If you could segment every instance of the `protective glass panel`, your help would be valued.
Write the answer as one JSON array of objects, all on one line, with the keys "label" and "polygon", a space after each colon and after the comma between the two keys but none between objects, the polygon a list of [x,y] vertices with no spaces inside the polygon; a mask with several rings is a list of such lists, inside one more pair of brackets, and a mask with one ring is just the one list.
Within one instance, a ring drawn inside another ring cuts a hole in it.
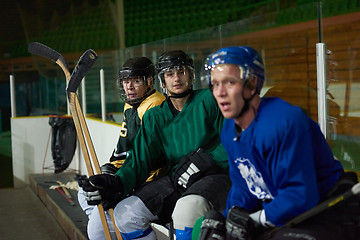
[{"label": "protective glass panel", "polygon": [[[360,94],[359,61],[360,37],[360,18],[358,12],[360,8],[358,1],[322,1],[322,18],[318,18],[318,2],[308,1],[288,1],[272,0],[243,5],[237,4],[227,6],[228,12],[211,15],[209,11],[217,12],[216,8],[200,10],[192,16],[178,8],[182,6],[173,1],[174,6],[170,10],[177,9],[188,17],[181,18],[189,25],[196,21],[203,26],[201,30],[129,47],[119,50],[102,52],[111,41],[118,41],[118,33],[111,35],[107,30],[111,26],[103,26],[104,32],[99,32],[99,44],[90,47],[100,53],[97,61],[87,74],[84,83],[85,88],[80,87],[78,93],[81,104],[84,99],[87,117],[102,118],[100,77],[104,77],[105,106],[106,120],[121,122],[124,103],[121,99],[116,84],[119,70],[128,58],[146,56],[156,63],[158,58],[164,51],[182,49],[194,59],[195,71],[194,89],[209,87],[200,80],[200,74],[207,56],[221,47],[247,45],[257,49],[264,59],[266,79],[260,96],[276,96],[302,108],[313,120],[318,121],[316,46],[320,39],[327,44],[327,89],[328,123],[330,135],[329,142],[336,156],[343,164],[345,168],[360,171]],[[38,57],[32,57],[32,64],[28,66],[29,59],[25,59],[21,62],[15,62],[3,70],[14,75],[15,81],[17,116],[60,114],[67,114],[66,97],[66,80],[64,74],[54,62]],[[78,59],[88,46],[82,45],[80,33],[89,34],[95,31],[80,18],[75,18],[68,27],[67,38],[60,50],[68,61],[70,72],[74,68]],[[228,23],[212,27],[211,22],[218,17],[230,16],[235,8],[244,14],[239,21],[229,22],[225,18],[220,20]],[[170,36],[173,29],[165,18],[157,28],[161,34]],[[135,35],[127,34],[128,38],[125,42],[129,44],[141,41],[143,32],[139,29]],[[50,46],[57,40],[55,34],[46,31],[42,42]],[[155,82],[155,88],[162,92],[158,78]],[[114,25],[115,21],[110,18],[111,14],[106,14],[109,18],[107,22]],[[69,54],[69,43],[76,43],[73,48]],[[84,29],[71,28],[79,23]],[[159,14],[153,14],[152,18],[163,16]],[[226,0],[220,4],[229,4]],[[323,24],[319,31],[319,22]],[[134,22],[134,26],[142,26]],[[107,11],[104,6],[101,11]],[[125,16],[127,21],[133,21]]]},{"label": "protective glass panel", "polygon": [[[329,112],[328,119],[330,135],[331,136],[330,143],[335,156],[340,160],[345,169],[360,171],[360,83],[359,70],[360,66],[359,51],[360,42],[359,27],[360,19],[356,10],[360,5],[355,1],[348,1],[332,3],[333,2],[323,1],[322,37],[327,46],[329,54],[327,69],[327,103]],[[338,11],[345,12],[351,12],[348,14],[334,17],[330,17],[334,11]]]}]

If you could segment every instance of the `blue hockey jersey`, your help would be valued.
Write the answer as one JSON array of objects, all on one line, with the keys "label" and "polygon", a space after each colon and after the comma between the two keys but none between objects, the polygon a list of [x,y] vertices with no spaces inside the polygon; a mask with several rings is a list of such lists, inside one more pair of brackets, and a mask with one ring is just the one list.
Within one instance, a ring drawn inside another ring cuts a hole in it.
[{"label": "blue hockey jersey", "polygon": [[233,119],[226,119],[221,136],[222,142],[228,154],[230,173],[232,187],[229,193],[225,215],[232,206],[237,205],[250,211],[254,211],[263,208],[268,221],[278,226],[282,225],[294,217],[313,207],[324,199],[329,190],[334,184],[343,172],[340,162],[334,159],[332,152],[321,131],[318,124],[305,115],[299,107],[293,106],[279,98],[262,98],[256,116],[248,128],[238,135],[235,129],[235,123]]}]

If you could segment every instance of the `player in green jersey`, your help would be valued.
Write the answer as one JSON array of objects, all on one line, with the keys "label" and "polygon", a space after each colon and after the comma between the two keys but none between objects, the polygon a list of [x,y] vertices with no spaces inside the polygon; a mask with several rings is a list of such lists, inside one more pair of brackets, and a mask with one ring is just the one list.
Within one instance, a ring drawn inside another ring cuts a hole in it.
[{"label": "player in green jersey", "polygon": [[[102,202],[111,201],[121,193],[123,200],[118,203],[114,210],[116,224],[125,239],[156,239],[156,235],[148,223],[153,222],[163,224],[173,221],[177,240],[190,239],[193,226],[196,220],[212,208],[221,210],[225,207],[227,194],[231,185],[228,175],[228,164],[227,155],[220,141],[220,133],[223,125],[224,119],[209,89],[193,90],[193,84],[195,80],[193,59],[182,51],[170,51],[161,55],[157,64],[158,77],[167,93],[167,98],[162,104],[147,111],[143,117],[143,123],[124,164],[114,176],[103,174],[90,177],[90,182],[95,189],[89,189],[87,200],[95,200],[94,194],[95,190],[99,190]],[[145,183],[150,171],[167,165],[168,171],[167,175],[155,181]]]}]

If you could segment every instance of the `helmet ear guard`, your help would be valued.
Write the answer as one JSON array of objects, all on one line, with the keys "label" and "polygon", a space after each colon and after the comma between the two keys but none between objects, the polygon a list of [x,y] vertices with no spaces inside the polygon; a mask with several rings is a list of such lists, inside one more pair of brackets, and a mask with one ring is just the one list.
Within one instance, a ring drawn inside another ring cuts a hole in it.
[{"label": "helmet ear guard", "polygon": [[[254,73],[252,68],[248,68],[246,72],[244,74],[244,78],[243,76],[244,82],[244,86],[251,90],[256,90],[257,92],[257,86],[258,76],[255,74]],[[258,94],[260,92],[259,90]],[[255,82],[254,80],[255,78]]]}]

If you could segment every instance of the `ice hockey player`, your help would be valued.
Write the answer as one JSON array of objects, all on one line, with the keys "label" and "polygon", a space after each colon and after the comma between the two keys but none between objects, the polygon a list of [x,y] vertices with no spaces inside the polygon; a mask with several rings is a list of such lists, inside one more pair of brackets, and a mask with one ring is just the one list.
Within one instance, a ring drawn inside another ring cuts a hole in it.
[{"label": "ice hockey player", "polygon": [[[127,153],[132,147],[134,139],[140,128],[142,121],[142,117],[147,110],[162,103],[166,98],[154,88],[154,84],[156,72],[155,66],[151,60],[145,57],[139,57],[137,58],[129,58],[124,64],[119,72],[119,76],[117,80],[117,85],[120,92],[120,97],[125,103],[123,112],[124,116],[117,145],[112,154],[109,162],[101,166],[102,173],[107,174],[115,174],[125,161]],[[79,178],[80,187],[78,194],[78,199],[81,206],[89,218],[88,225],[88,237],[91,239],[105,239],[105,237],[99,213],[97,207],[93,205],[89,205],[86,200],[83,189],[89,187],[87,177]],[[106,215],[111,235],[115,237],[115,230],[107,210]],[[152,180],[161,173],[160,170],[154,170],[149,177],[148,181]],[[108,209],[114,207],[114,205],[104,202],[104,209]]]},{"label": "ice hockey player", "polygon": [[[308,117],[300,108],[275,97],[269,98],[260,98],[259,94],[264,82],[264,66],[261,56],[252,47],[228,47],[219,50],[209,56],[205,64],[210,87],[222,113],[226,119],[221,135],[221,140],[228,154],[229,160],[229,167],[232,186],[227,199],[227,207],[224,213],[226,220],[226,239],[254,239],[263,232],[274,227],[280,227],[296,216],[314,207],[322,201],[330,197],[344,192],[352,187],[358,181],[354,172],[345,173],[339,161],[335,160],[331,150],[317,123]],[[360,235],[359,226],[360,206],[359,195],[353,197],[293,227],[279,229],[268,239],[310,239],[323,240],[358,239]]]}]

